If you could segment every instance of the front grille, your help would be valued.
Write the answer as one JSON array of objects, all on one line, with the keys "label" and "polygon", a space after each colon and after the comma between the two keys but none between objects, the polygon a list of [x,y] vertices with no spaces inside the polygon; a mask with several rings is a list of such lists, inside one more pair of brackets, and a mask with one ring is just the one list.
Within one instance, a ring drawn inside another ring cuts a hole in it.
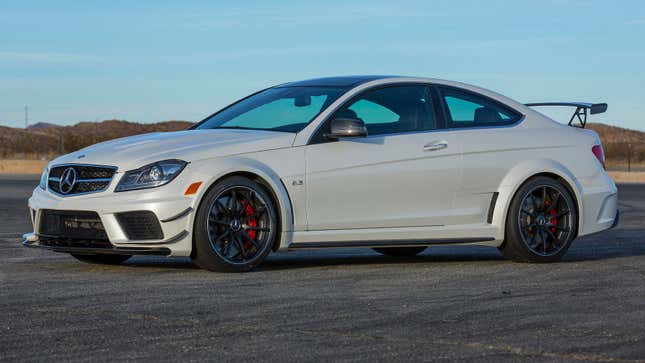
[{"label": "front grille", "polygon": [[57,194],[64,196],[101,192],[108,188],[116,171],[116,167],[106,166],[80,165],[61,165],[52,167],[49,172],[48,179],[48,186],[49,190]]},{"label": "front grille", "polygon": [[71,211],[49,210],[42,210],[40,214],[40,219],[38,233],[39,237],[52,238],[59,240],[80,240],[103,241],[109,244],[107,235],[104,227],[97,213],[88,211]]},{"label": "front grille", "polygon": [[134,211],[132,212],[128,212],[118,213],[115,215],[120,225],[129,240],[159,240],[163,239],[163,233],[158,219],[154,213],[150,211]]}]

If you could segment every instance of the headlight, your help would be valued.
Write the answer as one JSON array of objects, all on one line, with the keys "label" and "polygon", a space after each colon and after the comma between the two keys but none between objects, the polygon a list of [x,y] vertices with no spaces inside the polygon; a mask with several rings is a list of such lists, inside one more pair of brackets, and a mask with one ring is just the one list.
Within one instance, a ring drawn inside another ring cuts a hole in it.
[{"label": "headlight", "polygon": [[47,166],[41,175],[39,186],[41,189],[46,190],[47,188],[48,176],[49,170]]},{"label": "headlight", "polygon": [[161,186],[169,183],[180,173],[187,164],[187,162],[180,160],[165,160],[150,164],[135,170],[127,171],[121,179],[115,190],[115,192],[152,188]]}]

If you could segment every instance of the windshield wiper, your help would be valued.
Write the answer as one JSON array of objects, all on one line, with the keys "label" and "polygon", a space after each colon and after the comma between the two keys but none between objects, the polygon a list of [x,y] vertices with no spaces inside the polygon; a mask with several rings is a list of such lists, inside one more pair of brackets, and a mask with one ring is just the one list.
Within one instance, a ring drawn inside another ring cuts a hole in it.
[{"label": "windshield wiper", "polygon": [[289,131],[285,131],[277,129],[263,128],[255,128],[239,126],[217,126],[219,127],[209,128],[212,129],[230,129],[249,130],[265,131],[284,132],[291,132]]},{"label": "windshield wiper", "polygon": [[211,129],[235,129],[252,130],[261,130],[263,129],[254,128],[239,126],[218,126]]}]

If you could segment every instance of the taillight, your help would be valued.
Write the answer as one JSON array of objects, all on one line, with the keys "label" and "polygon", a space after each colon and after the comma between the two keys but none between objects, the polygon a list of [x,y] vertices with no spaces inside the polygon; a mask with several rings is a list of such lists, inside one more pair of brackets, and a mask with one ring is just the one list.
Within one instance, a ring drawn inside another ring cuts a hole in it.
[{"label": "taillight", "polygon": [[594,145],[592,148],[592,152],[598,160],[602,165],[604,169],[606,169],[605,164],[605,157],[603,149],[601,145]]}]

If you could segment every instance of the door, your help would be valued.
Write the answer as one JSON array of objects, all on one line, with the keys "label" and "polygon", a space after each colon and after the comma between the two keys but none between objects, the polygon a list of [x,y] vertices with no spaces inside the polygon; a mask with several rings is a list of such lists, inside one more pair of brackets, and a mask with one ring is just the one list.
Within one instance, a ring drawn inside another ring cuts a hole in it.
[{"label": "door", "polygon": [[[437,119],[429,89],[423,85],[399,85],[366,91],[340,108],[316,134],[309,145],[305,147],[308,230],[332,230],[373,228],[435,226],[452,224],[453,215],[453,199],[461,178],[461,156],[457,141],[450,132],[433,132],[437,127]],[[324,134],[329,132],[329,122],[336,117],[361,119],[367,126],[369,136],[335,141],[325,139]]]},{"label": "door", "polygon": [[449,87],[439,87],[439,100],[445,112],[447,130],[457,136],[463,156],[463,173],[460,187],[456,194],[454,205],[459,225],[491,223],[489,211],[492,206],[494,195],[499,189],[501,181],[518,161],[529,157],[535,152],[527,147],[527,140],[531,140],[531,135],[527,135],[525,131],[513,126],[523,118],[521,114],[502,104],[485,96],[461,89]]}]

